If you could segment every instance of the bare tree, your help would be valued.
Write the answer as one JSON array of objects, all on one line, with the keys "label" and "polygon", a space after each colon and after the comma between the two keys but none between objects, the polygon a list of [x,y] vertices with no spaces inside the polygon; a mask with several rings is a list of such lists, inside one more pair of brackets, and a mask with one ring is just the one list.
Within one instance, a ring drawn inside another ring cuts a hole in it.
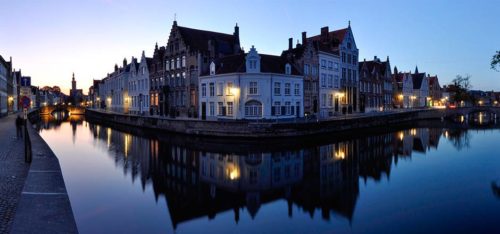
[{"label": "bare tree", "polygon": [[463,76],[461,75],[457,75],[455,79],[454,78],[449,86],[449,87],[454,95],[452,98],[457,102],[469,100],[469,96],[468,92],[472,87],[470,80],[471,76],[467,74],[467,75]]},{"label": "bare tree", "polygon": [[497,51],[496,54],[493,55],[491,63],[491,69],[498,71],[500,71],[499,68],[500,70],[500,51]]}]

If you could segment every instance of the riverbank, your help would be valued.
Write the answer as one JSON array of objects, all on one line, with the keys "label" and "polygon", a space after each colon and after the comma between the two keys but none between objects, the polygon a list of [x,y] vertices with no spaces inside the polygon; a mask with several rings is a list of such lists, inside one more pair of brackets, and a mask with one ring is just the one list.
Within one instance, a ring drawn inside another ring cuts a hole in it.
[{"label": "riverbank", "polygon": [[71,206],[58,160],[50,148],[34,129],[29,124],[28,131],[31,142],[33,155],[32,164],[24,163],[24,140],[17,138],[14,123],[15,116],[8,116],[1,120],[2,137],[6,138],[0,142],[2,150],[0,153],[2,166],[2,177],[7,176],[0,182],[2,190],[2,203],[9,202],[6,206],[1,206],[2,227],[0,233],[78,233]]},{"label": "riverbank", "polygon": [[292,137],[309,136],[340,132],[407,123],[413,121],[435,119],[441,119],[445,114],[445,110],[435,109],[428,109],[372,114],[341,117],[324,121],[306,120],[283,122],[265,122],[243,121],[215,121],[191,119],[178,119],[153,117],[122,114],[91,109],[87,109],[85,114],[86,118],[95,122],[117,124],[183,134],[199,136],[222,137],[251,138],[269,138]]}]

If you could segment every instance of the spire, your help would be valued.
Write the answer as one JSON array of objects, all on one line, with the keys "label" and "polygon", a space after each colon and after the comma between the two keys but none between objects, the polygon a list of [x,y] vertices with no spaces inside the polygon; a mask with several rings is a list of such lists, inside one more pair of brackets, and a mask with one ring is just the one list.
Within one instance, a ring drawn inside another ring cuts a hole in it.
[{"label": "spire", "polygon": [[394,68],[394,74],[398,74],[398,70],[396,65]]},{"label": "spire", "polygon": [[73,71],[72,76],[72,81],[75,81],[75,75]]},{"label": "spire", "polygon": [[155,47],[155,51],[158,50],[158,43],[156,41]]},{"label": "spire", "polygon": [[418,66],[416,66],[415,70],[415,74],[416,74],[420,73],[418,71]]},{"label": "spire", "polygon": [[387,56],[386,62],[389,62],[389,56]]},{"label": "spire", "polygon": [[351,23],[350,19],[348,22],[348,27],[350,28],[351,27],[350,23]]}]

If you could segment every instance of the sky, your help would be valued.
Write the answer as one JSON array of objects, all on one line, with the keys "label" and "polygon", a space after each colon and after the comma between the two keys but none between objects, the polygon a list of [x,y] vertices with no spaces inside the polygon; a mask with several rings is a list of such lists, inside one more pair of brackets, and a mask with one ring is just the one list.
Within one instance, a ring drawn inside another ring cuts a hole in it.
[{"label": "sky", "polygon": [[441,84],[447,84],[458,75],[470,75],[473,89],[492,90],[500,91],[500,73],[490,69],[490,62],[495,51],[500,50],[500,1],[496,0],[421,0],[417,1],[403,0],[347,0],[343,1],[259,0],[244,1],[234,0],[199,1],[191,0],[176,1],[164,0],[58,0],[0,0],[2,19],[0,23],[0,55],[7,59],[12,56],[14,69],[22,69],[22,74],[32,76],[32,84],[40,87],[58,85],[67,93],[71,85],[71,76],[74,71],[78,87],[87,92],[94,79],[102,79],[126,58],[129,62],[132,56],[139,57],[144,49],[147,57],[152,56],[156,41],[161,46],[165,45],[174,19],[182,26],[232,34],[236,23],[240,26],[240,45],[247,50],[254,44],[259,53],[279,55],[288,45],[288,38],[300,39],[303,31],[309,36],[320,34],[320,27],[328,26],[332,30],[345,28],[350,20],[359,53],[359,60],[390,57],[391,66],[397,66],[399,71],[413,71],[418,64],[419,71],[438,76]]}]

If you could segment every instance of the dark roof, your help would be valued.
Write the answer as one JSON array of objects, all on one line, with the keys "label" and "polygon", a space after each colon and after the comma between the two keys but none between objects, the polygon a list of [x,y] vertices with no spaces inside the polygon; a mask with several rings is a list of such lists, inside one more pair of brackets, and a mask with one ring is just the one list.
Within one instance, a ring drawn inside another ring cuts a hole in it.
[{"label": "dark roof", "polygon": [[146,63],[148,67],[149,68],[153,63],[153,58],[146,57]]},{"label": "dark roof", "polygon": [[[390,67],[387,66],[387,60],[386,62],[382,62],[379,60],[374,60],[370,61],[363,61],[358,63],[359,67],[359,73],[361,77],[363,69],[367,69],[368,73],[368,79],[372,79],[374,74],[372,73],[374,72],[379,74],[380,79],[383,79],[387,72],[390,72]],[[400,79],[402,80],[402,74]]]},{"label": "dark roof", "polygon": [[[246,54],[241,54],[237,55],[232,55],[223,57],[214,61],[216,65],[216,74],[237,73],[242,73],[246,72],[246,64],[245,62]],[[259,54],[261,59],[260,61],[261,73],[271,73],[284,74],[285,72],[286,60],[282,57],[273,55]],[[291,67],[292,70],[291,75],[301,75],[299,71],[292,66]],[[209,75],[206,73],[202,75]]]},{"label": "dark roof", "polygon": [[232,53],[234,50],[234,45],[240,40],[235,36],[231,34],[227,34],[216,32],[202,30],[189,28],[185,27],[177,26],[179,32],[184,40],[187,46],[188,45],[193,49],[204,51],[208,51],[208,42],[209,40],[213,41],[220,52],[225,53]]},{"label": "dark roof", "polygon": [[[338,46],[344,39],[349,29],[350,28],[342,28],[344,29],[334,30],[336,31],[331,31],[328,33],[328,37],[331,41],[335,47],[339,47]],[[321,41],[321,35],[322,34],[307,38],[307,41]]]},{"label": "dark roof", "polygon": [[415,74],[412,74],[413,88],[414,89],[420,89],[423,81],[425,77],[425,73],[419,73]]},{"label": "dark roof", "polygon": [[430,76],[429,79],[429,85],[433,85],[437,84],[439,85],[438,77],[436,76]]}]

